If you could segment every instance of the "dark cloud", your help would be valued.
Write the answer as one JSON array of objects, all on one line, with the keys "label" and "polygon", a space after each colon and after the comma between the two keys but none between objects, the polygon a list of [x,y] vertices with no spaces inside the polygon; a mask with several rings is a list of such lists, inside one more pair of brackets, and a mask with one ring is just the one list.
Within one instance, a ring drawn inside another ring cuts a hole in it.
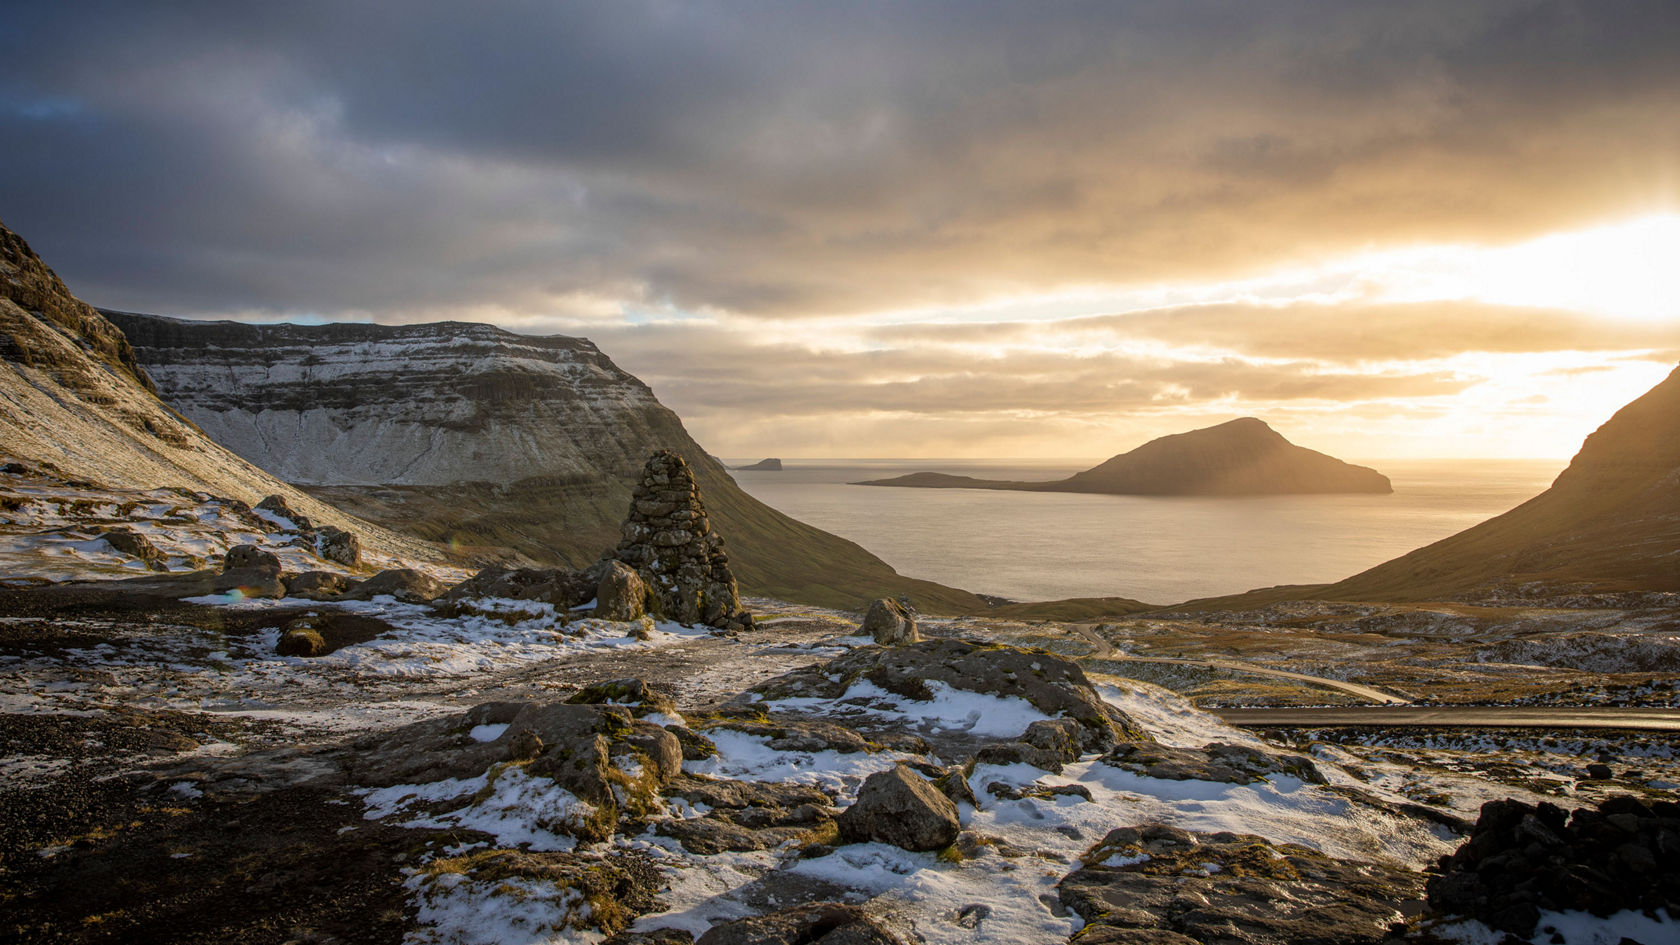
[{"label": "dark cloud", "polygon": [[1680,13],[1672,2],[1170,3],[845,2],[377,3],[374,2],[37,4],[9,11],[0,51],[0,211],[95,302],[187,314],[239,311],[437,317],[471,305],[529,315],[563,308],[572,294],[785,316],[949,302],[1076,283],[1155,279],[1253,268],[1296,255],[1420,237],[1509,238],[1662,200],[1680,147]]}]

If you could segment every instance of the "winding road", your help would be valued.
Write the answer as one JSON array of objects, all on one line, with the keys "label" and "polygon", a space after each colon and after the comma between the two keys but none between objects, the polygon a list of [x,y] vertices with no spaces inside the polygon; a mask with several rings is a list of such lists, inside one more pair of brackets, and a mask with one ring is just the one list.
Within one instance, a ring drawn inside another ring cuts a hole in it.
[{"label": "winding road", "polygon": [[1211,711],[1229,724],[1244,727],[1276,727],[1299,728],[1322,727],[1599,729],[1680,732],[1680,708],[1451,706],[1419,706],[1412,705],[1323,708],[1281,708],[1217,709]]}]

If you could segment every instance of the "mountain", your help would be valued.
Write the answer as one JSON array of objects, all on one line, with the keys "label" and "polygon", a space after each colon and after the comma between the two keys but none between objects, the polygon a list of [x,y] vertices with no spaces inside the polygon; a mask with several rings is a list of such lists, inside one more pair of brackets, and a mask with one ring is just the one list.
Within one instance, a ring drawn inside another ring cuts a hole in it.
[{"label": "mountain", "polygon": [[267,325],[183,320],[107,311],[127,336],[164,399],[215,438],[249,460],[359,515],[467,550],[509,548],[529,560],[587,565],[616,543],[634,482],[648,456],[663,448],[680,453],[693,469],[714,526],[726,538],[732,568],[746,592],[848,608],[874,597],[903,594],[930,611],[985,610],[985,602],[968,593],[903,576],[856,544],[787,517],[743,493],[719,461],[705,452],[643,382],[622,370],[585,338],[521,336],[489,325],[453,322],[400,326],[363,324]]},{"label": "mountain", "polygon": [[741,471],[783,471],[783,464],[779,458],[767,458],[750,465],[735,468]]},{"label": "mountain", "polygon": [[1500,586],[1537,582],[1545,586],[1603,590],[1680,591],[1680,367],[1662,382],[1620,410],[1585,440],[1579,451],[1547,491],[1505,514],[1311,594],[1325,599],[1402,601],[1453,598]]},{"label": "mountain", "polygon": [[63,475],[121,489],[188,488],[254,504],[272,493],[284,496],[291,506],[316,521],[356,531],[373,550],[410,557],[437,557],[437,549],[358,521],[280,481],[216,443],[161,402],[123,332],[99,312],[77,299],[20,236],[0,223],[0,455],[53,468]]},{"label": "mountain", "polygon": [[999,481],[924,472],[889,479],[865,481],[861,485],[1143,495],[1249,495],[1393,492],[1387,477],[1367,467],[1355,466],[1315,451],[1296,446],[1258,419],[1244,418],[1202,429],[1158,438],[1067,479],[1050,482]]}]

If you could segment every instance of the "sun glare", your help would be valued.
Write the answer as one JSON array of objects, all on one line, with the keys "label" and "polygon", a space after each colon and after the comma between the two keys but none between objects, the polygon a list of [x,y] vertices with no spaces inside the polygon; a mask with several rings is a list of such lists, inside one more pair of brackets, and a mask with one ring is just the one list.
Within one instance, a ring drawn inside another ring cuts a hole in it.
[{"label": "sun glare", "polygon": [[1394,300],[1470,299],[1495,304],[1563,309],[1623,320],[1656,321],[1680,319],[1680,214],[1664,213],[1578,231],[1554,234],[1507,247],[1442,246],[1384,255],[1380,281]]}]

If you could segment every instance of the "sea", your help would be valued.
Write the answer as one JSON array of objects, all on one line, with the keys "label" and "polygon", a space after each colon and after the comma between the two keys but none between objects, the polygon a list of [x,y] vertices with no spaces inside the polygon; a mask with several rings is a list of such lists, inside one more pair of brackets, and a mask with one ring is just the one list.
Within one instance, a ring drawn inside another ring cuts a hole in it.
[{"label": "sea", "polygon": [[[784,459],[782,472],[734,470],[736,481],[757,499],[795,518],[856,542],[906,575],[1022,602],[1080,597],[1126,597],[1160,605],[1278,585],[1334,582],[1501,514],[1545,490],[1566,464],[1566,460],[1353,460],[1390,476],[1394,494],[1261,497],[1153,497],[858,486],[850,483],[925,471],[1007,480],[1055,480],[1096,464],[1081,460]],[[725,460],[732,468],[757,461]]]}]

